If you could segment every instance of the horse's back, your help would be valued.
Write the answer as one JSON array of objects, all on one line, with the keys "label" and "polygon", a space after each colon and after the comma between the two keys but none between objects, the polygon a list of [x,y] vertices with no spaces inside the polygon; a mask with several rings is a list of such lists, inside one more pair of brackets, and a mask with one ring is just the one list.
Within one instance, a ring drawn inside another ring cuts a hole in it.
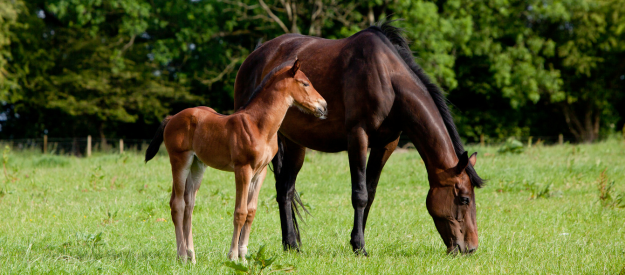
[{"label": "horse's back", "polygon": [[345,150],[347,145],[347,133],[350,127],[360,124],[368,125],[373,136],[382,125],[384,120],[389,114],[393,105],[394,96],[391,78],[399,72],[410,75],[407,68],[395,52],[394,46],[379,32],[367,29],[345,39],[331,40],[301,35],[287,34],[266,42],[252,53],[240,67],[235,84],[235,109],[243,105],[267,72],[284,62],[298,58],[301,63],[301,70],[306,73],[312,84],[328,103],[328,116],[326,120],[320,120],[291,108],[287,114],[280,130],[283,135],[300,144],[316,150],[332,152]]}]

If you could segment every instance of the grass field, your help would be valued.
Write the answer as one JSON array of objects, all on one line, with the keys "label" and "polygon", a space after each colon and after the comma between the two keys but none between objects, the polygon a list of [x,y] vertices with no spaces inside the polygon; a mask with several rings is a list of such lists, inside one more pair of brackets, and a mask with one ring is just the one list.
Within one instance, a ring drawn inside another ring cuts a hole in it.
[{"label": "grass field", "polygon": [[[598,184],[601,172],[606,169],[604,182],[615,181],[612,197],[625,192],[625,142],[614,140],[592,145],[572,145],[533,147],[520,154],[499,154],[496,147],[468,149],[479,152],[476,170],[489,181],[485,187],[476,191],[480,247],[472,256],[448,256],[425,206],[428,184],[424,167],[417,151],[397,152],[391,157],[382,175],[365,236],[370,257],[354,257],[349,242],[353,213],[350,200],[349,170],[346,154],[308,153],[297,186],[305,203],[309,204],[312,215],[303,226],[301,253],[284,253],[280,243],[280,230],[273,176],[268,176],[260,195],[261,204],[253,226],[249,248],[252,253],[265,243],[269,254],[277,256],[276,263],[294,265],[298,274],[520,274],[625,274],[625,209],[603,205],[599,197]],[[229,274],[231,270],[223,266],[231,238],[234,189],[233,174],[208,169],[200,189],[194,214],[194,237],[197,265],[176,262],[174,229],[169,212],[171,177],[167,156],[160,155],[146,165],[138,153],[96,155],[88,159],[13,152],[8,157],[8,183],[2,182],[3,195],[0,199],[0,272],[4,274],[43,273],[180,273]]]}]

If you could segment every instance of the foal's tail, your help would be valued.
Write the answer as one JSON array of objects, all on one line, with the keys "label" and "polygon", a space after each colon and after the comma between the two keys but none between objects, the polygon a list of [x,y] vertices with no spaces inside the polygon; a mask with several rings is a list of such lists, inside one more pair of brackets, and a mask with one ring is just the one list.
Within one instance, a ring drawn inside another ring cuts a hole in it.
[{"label": "foal's tail", "polygon": [[163,138],[164,132],[165,127],[171,118],[171,116],[167,116],[162,122],[155,134],[155,135],[146,151],[145,160],[146,163],[150,160],[156,155],[160,148],[160,146],[163,142]]}]

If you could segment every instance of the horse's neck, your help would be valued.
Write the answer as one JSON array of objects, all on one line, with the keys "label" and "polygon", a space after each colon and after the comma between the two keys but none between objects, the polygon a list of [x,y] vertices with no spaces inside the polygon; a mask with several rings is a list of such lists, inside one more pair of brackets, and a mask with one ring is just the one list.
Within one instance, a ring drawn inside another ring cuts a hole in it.
[{"label": "horse's neck", "polygon": [[292,102],[292,98],[285,97],[283,93],[268,88],[261,91],[259,93],[248,105],[243,111],[249,116],[252,121],[258,128],[262,135],[269,137],[276,134]]},{"label": "horse's neck", "polygon": [[452,141],[441,116],[433,101],[428,98],[423,98],[418,95],[413,95],[405,98],[405,108],[406,120],[405,130],[411,140],[419,152],[425,163],[428,174],[435,173],[455,167],[458,162],[458,158],[455,152]]}]

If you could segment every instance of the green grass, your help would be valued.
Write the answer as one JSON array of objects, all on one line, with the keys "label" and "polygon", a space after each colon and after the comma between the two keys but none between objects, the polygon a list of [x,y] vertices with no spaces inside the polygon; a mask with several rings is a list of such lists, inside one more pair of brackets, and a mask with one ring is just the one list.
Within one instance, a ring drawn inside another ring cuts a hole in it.
[{"label": "green grass", "polygon": [[[623,141],[614,140],[592,145],[569,145],[531,148],[520,154],[499,154],[495,147],[469,149],[479,151],[477,171],[490,182],[476,194],[480,242],[478,251],[472,256],[448,256],[425,206],[428,185],[424,167],[417,151],[397,152],[391,157],[383,173],[366,232],[368,258],[354,256],[349,245],[353,214],[350,199],[350,180],[346,154],[309,153],[296,185],[305,203],[310,205],[312,215],[303,226],[302,253],[284,253],[281,248],[279,219],[272,174],[268,176],[261,192],[259,211],[254,223],[250,243],[251,253],[266,243],[268,254],[277,255],[276,264],[293,264],[299,274],[492,274],[517,273],[534,274],[623,274],[625,263],[625,209],[601,206],[596,182],[604,168],[609,180],[615,180],[614,195],[625,192],[625,145]],[[197,265],[176,262],[174,230],[168,207],[171,176],[167,157],[162,154],[146,165],[139,154],[113,155],[96,155],[88,159],[44,156],[33,153],[11,153],[8,162],[9,183],[0,182],[4,194],[0,199],[0,273],[135,273],[231,273],[224,265],[231,237],[234,188],[233,174],[208,169],[198,194],[194,218],[194,237]]]}]

